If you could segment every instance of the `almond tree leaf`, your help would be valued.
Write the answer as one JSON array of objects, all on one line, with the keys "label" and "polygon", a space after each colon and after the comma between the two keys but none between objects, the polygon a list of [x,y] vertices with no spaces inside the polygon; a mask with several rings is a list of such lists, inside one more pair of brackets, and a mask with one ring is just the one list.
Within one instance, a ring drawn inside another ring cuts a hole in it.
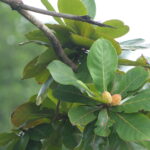
[{"label": "almond tree leaf", "polygon": [[95,0],[82,0],[82,1],[86,7],[88,11],[88,15],[92,18],[94,18],[96,14],[96,7]]},{"label": "almond tree leaf", "polygon": [[98,39],[92,46],[88,54],[87,61],[87,65],[90,73],[93,79],[93,81],[97,88],[100,92],[107,91],[107,87],[108,85],[112,80],[116,71],[117,67],[118,60],[115,48],[112,45],[108,40],[104,39]]},{"label": "almond tree leaf", "polygon": [[[46,8],[50,11],[55,11],[56,12],[52,5],[51,4],[48,0],[41,0],[41,1]],[[63,21],[58,17],[54,17],[55,20],[60,24],[64,25]]]},{"label": "almond tree leaf", "polygon": [[124,23],[122,21],[118,20],[107,20],[109,21],[105,21],[104,24],[110,25],[114,27],[115,28],[109,28],[97,27],[97,32],[99,32],[101,34],[107,35],[113,38],[117,38],[122,36],[126,34],[127,32],[128,34],[129,28],[126,24],[125,26]]},{"label": "almond tree leaf", "polygon": [[144,115],[142,114],[131,114],[116,113],[111,115],[113,120],[114,118],[115,122],[114,126],[120,138],[121,138],[126,141],[142,141],[149,140],[150,138],[150,132],[149,128],[150,124],[150,119]]},{"label": "almond tree leaf", "polygon": [[124,97],[125,97],[131,93],[134,92],[143,86],[146,81],[148,77],[148,73],[147,72],[144,68],[140,67],[136,67],[130,70],[125,74],[123,76],[121,79],[121,80],[118,81],[118,85],[115,88],[117,89],[113,89],[113,94],[121,94],[123,98]]},{"label": "almond tree leaf", "polygon": [[116,108],[117,111],[122,111],[128,113],[132,113],[137,112],[141,110],[148,111],[150,111],[150,89],[145,89],[147,90],[144,90],[139,93],[133,97],[129,99],[121,105]]},{"label": "almond tree leaf", "polygon": [[94,113],[94,112],[98,109],[87,106],[76,106],[78,107],[74,107],[69,110],[68,115],[70,120],[73,125],[86,125],[96,119],[96,117]]}]

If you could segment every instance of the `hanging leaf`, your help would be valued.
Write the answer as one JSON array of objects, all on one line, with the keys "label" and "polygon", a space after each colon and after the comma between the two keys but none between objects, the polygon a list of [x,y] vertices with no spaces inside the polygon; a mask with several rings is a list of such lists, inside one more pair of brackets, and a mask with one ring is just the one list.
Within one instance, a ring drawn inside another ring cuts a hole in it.
[{"label": "hanging leaf", "polygon": [[95,125],[96,125],[96,128],[94,130],[95,134],[99,136],[104,136],[104,137],[109,135],[110,133],[109,124],[108,126],[109,121],[109,117],[106,109],[104,109],[99,112],[97,121]]},{"label": "hanging leaf", "polygon": [[51,114],[45,111],[40,110],[35,104],[31,103],[26,103],[21,105],[12,113],[11,118],[12,123],[17,127],[23,127],[27,128],[28,127],[32,127],[38,125],[42,123],[47,122],[47,118],[51,116],[52,115],[54,114]]},{"label": "hanging leaf", "polygon": [[122,111],[128,113],[132,113],[137,112],[141,110],[148,111],[150,111],[150,89],[147,89],[140,92],[140,93],[129,99],[121,105],[116,108],[118,112],[119,111]]},{"label": "hanging leaf", "polygon": [[94,112],[98,109],[87,106],[77,106],[79,107],[74,107],[69,110],[68,115],[70,120],[73,125],[86,125],[96,119],[96,115],[95,117]]},{"label": "hanging leaf", "polygon": [[117,94],[117,93],[122,95],[122,97],[125,97],[129,95],[130,94],[131,94],[143,86],[146,81],[148,77],[148,74],[146,70],[145,72],[145,69],[141,67],[136,67],[130,70],[124,75],[123,75],[122,79],[118,81],[118,85],[116,86],[116,90],[114,90],[113,94]]},{"label": "hanging leaf", "polygon": [[78,145],[81,138],[81,135],[79,131],[76,127],[72,126],[69,121],[66,121],[64,125],[64,127],[62,133],[62,139],[63,143],[67,148],[72,150],[74,148]]},{"label": "hanging leaf", "polygon": [[76,78],[75,74],[69,66],[65,64],[60,61],[56,60],[55,60],[48,66],[48,70],[49,69],[52,76],[55,81],[61,84],[66,85],[72,85],[78,88],[82,91],[86,90],[86,91],[90,93],[90,91],[86,85],[81,81]]},{"label": "hanging leaf", "polygon": [[[41,0],[41,1],[46,8],[50,11],[52,11],[56,12],[52,5],[51,4],[48,0]],[[64,25],[63,21],[58,17],[54,17],[55,20],[60,24]]]},{"label": "hanging leaf", "polygon": [[96,7],[95,0],[82,0],[82,1],[86,7],[88,11],[88,15],[92,18],[94,18],[96,14]]},{"label": "hanging leaf", "polygon": [[97,88],[100,92],[107,91],[107,87],[108,85],[112,80],[114,76],[115,72],[117,68],[117,62],[118,60],[117,55],[115,49],[109,41],[104,39],[100,39],[95,42],[94,43],[90,49],[89,53],[88,54],[87,61],[87,65],[90,73]]},{"label": "hanging leaf", "polygon": [[150,124],[150,119],[144,115],[140,114],[129,114],[117,113],[112,115],[112,119],[116,120],[114,126],[117,132],[120,137],[121,138],[126,141],[132,141],[149,140],[150,138],[150,132],[149,128]]},{"label": "hanging leaf", "polygon": [[126,24],[125,26],[124,23],[122,21],[118,20],[107,20],[109,21],[106,21],[103,23],[114,27],[115,28],[107,28],[101,27],[97,27],[96,30],[99,34],[103,34],[113,38],[117,38],[122,36],[126,34],[127,32],[128,34],[129,28]]}]

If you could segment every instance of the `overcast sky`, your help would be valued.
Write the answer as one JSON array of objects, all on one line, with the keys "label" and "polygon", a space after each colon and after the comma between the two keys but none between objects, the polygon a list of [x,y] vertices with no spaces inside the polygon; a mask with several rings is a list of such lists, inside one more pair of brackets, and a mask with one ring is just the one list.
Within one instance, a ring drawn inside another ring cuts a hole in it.
[{"label": "overcast sky", "polygon": [[[148,0],[95,0],[97,5],[97,14],[95,20],[99,21],[103,21],[111,19],[118,19],[122,20],[125,24],[129,25],[130,29],[130,32],[119,40],[126,40],[134,38],[144,38],[149,44],[150,42],[150,1]],[[25,3],[33,6],[45,9],[45,7],[41,4],[40,0],[23,0],[24,2]],[[52,20],[50,17],[37,14],[36,15],[37,17],[44,21],[51,22]],[[56,8],[57,1],[58,0],[50,0],[50,1]],[[144,50],[144,52],[146,56],[149,52],[150,54],[150,49],[148,50]],[[138,55],[140,55],[140,51],[138,51]],[[70,1],[71,0],[68,0],[68,4]]]}]

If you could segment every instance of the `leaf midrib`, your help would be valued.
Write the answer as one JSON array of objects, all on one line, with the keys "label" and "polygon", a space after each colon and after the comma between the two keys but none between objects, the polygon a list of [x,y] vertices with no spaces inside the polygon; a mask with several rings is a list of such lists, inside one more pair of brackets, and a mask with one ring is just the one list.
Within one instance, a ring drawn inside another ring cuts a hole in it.
[{"label": "leaf midrib", "polygon": [[139,130],[135,127],[131,124],[133,123],[131,123],[120,115],[118,114],[116,114],[119,118],[123,120],[130,128],[132,128],[141,134],[148,138],[150,138],[148,136],[143,133],[143,132]]}]

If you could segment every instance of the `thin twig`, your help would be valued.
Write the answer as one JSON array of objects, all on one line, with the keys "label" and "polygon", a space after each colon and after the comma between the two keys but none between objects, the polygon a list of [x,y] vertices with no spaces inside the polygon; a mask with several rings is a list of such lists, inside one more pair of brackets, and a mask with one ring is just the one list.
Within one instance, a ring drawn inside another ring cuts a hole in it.
[{"label": "thin twig", "polygon": [[65,54],[60,42],[59,41],[53,33],[47,26],[42,23],[28,12],[26,10],[20,9],[19,8],[20,4],[22,4],[22,1],[20,0],[0,0],[1,1],[8,4],[9,5],[14,9],[17,11],[28,20],[43,32],[50,41],[51,42],[53,47],[55,51],[55,52],[59,58],[61,60],[68,65],[75,71],[76,71],[77,67],[68,57],[66,54]]},{"label": "thin twig", "polygon": [[14,3],[14,1],[16,0],[0,0],[1,1],[6,3],[12,6],[14,7],[12,8],[19,10],[17,9],[22,9],[27,10],[38,13],[51,16],[55,17],[64,18],[72,20],[75,20],[83,22],[87,22],[87,23],[103,27],[115,28],[109,25],[104,24],[97,21],[92,20],[90,17],[86,16],[79,16],[68,14],[63,13],[59,13],[54,11],[42,10],[44,9],[37,8],[21,3],[17,3],[17,6],[15,1]]}]

